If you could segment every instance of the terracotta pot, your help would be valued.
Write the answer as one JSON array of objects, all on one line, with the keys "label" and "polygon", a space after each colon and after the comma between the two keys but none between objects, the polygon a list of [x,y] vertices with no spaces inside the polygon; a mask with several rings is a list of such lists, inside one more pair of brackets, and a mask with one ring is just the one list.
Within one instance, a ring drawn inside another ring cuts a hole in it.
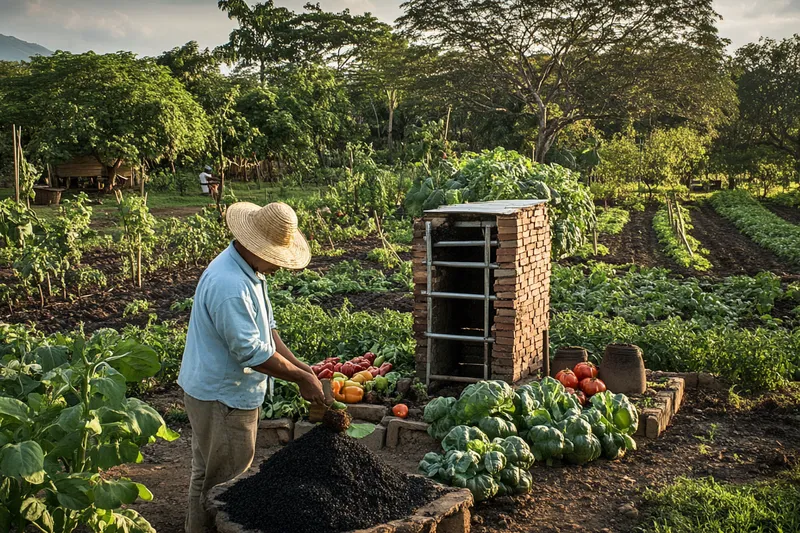
[{"label": "terracotta pot", "polygon": [[606,347],[603,359],[599,367],[599,378],[605,383],[608,390],[614,393],[635,394],[645,393],[646,387],[646,379],[645,368],[642,355],[642,351],[638,346],[629,344],[611,344]]},{"label": "terracotta pot", "polygon": [[550,365],[550,376],[554,377],[558,372],[567,368],[572,369],[579,363],[588,361],[588,353],[585,348],[578,346],[569,346],[558,348],[554,357]]}]

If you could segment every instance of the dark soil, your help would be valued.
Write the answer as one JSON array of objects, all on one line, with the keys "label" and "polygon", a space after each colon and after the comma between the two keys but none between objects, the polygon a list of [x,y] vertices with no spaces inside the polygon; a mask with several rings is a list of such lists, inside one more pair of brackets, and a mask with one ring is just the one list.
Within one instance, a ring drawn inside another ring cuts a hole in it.
[{"label": "dark soil", "polygon": [[259,472],[236,483],[220,497],[226,502],[225,509],[233,520],[247,528],[268,533],[331,533],[364,528],[408,516],[417,508],[437,498],[442,490],[426,479],[405,474],[384,463],[359,442],[345,435],[332,432],[320,425],[273,455],[260,466]]},{"label": "dark soil", "polygon": [[363,293],[354,293],[336,294],[323,298],[315,299],[314,302],[324,308],[329,309],[340,308],[346,299],[352,304],[354,309],[361,311],[380,311],[387,309],[403,312],[412,312],[414,300],[411,293],[401,292],[365,292]]},{"label": "dark soil", "polygon": [[[690,206],[693,228],[690,234],[700,241],[703,247],[709,250],[709,259],[714,267],[709,272],[699,272],[679,266],[663,252],[652,224],[653,217],[657,210],[656,206],[648,206],[644,212],[632,211],[630,220],[620,235],[601,235],[598,242],[608,247],[610,254],[596,258],[610,264],[635,264],[639,266],[667,268],[675,274],[687,277],[709,276],[722,277],[737,275],[754,275],[762,271],[771,271],[786,281],[797,279],[800,269],[785,262],[744,235],[732,224],[717,214],[709,204]],[[584,262],[580,259],[572,258],[563,262],[570,264]]]},{"label": "dark soil", "polygon": [[770,271],[784,278],[791,278],[800,273],[799,269],[788,264],[744,235],[731,223],[716,213],[709,203],[693,207],[690,211],[694,228],[690,233],[710,251],[709,259],[713,265],[712,274],[719,276],[742,275],[754,275],[762,271]]},{"label": "dark soil", "polygon": [[800,210],[796,207],[786,206],[767,201],[768,202],[764,202],[764,206],[788,222],[795,224],[800,225]]},{"label": "dark soil", "polygon": [[658,208],[654,205],[650,205],[643,211],[630,211],[630,220],[619,235],[601,235],[598,242],[608,247],[609,254],[596,258],[604,262],[614,264],[635,264],[639,266],[668,268],[678,273],[684,273],[674,262],[661,251],[657,236],[652,226],[652,220]]}]

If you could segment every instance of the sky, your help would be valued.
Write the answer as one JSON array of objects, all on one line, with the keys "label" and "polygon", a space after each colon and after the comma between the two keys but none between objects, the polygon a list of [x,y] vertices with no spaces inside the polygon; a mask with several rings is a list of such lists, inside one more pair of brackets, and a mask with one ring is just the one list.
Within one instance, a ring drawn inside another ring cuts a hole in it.
[{"label": "sky", "polygon": [[[62,49],[77,53],[93,50],[102,53],[129,49],[141,55],[155,55],[191,40],[197,40],[202,47],[212,47],[224,43],[234,24],[218,9],[216,0],[0,0],[0,33],[39,44],[51,50]],[[800,32],[800,0],[715,0],[714,7],[724,18],[719,24],[720,35],[731,40],[733,50],[762,36],[778,39]],[[401,13],[401,0],[317,0],[323,9],[330,11],[349,9],[353,12],[370,12],[386,22],[393,22]],[[299,12],[309,0],[276,0],[277,4]]]}]

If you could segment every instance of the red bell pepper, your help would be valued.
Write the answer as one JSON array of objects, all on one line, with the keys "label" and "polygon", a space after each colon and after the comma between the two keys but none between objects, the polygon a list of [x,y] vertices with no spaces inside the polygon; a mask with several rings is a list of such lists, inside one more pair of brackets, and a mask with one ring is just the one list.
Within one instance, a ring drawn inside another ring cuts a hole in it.
[{"label": "red bell pepper", "polygon": [[342,363],[337,362],[334,366],[334,372],[339,372],[341,371]]},{"label": "red bell pepper", "polygon": [[333,371],[329,369],[325,369],[321,371],[317,377],[319,378],[317,379],[331,379],[333,376]]},{"label": "red bell pepper", "polygon": [[370,363],[372,365],[377,357],[376,354],[375,354],[371,352],[366,352],[363,357],[367,359]]},{"label": "red bell pepper", "polygon": [[380,374],[379,368],[373,366],[366,369],[369,371],[373,378],[378,377]]},{"label": "red bell pepper", "polygon": [[350,362],[346,362],[348,363],[344,363],[339,371],[343,374],[347,376],[348,378],[353,376],[358,371],[357,367]]},{"label": "red bell pepper", "polygon": [[383,363],[379,369],[380,376],[384,376],[390,372],[391,372],[392,368],[392,364],[387,362]]},{"label": "red bell pepper", "polygon": [[310,368],[315,375],[318,375],[321,371],[322,370],[321,365],[312,365]]}]

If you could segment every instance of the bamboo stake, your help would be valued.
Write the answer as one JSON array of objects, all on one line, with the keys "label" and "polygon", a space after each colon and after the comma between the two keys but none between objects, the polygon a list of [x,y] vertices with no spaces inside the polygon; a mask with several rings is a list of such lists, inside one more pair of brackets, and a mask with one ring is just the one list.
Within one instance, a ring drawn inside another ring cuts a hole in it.
[{"label": "bamboo stake", "polygon": [[598,233],[597,226],[593,226],[593,251],[595,256],[599,255],[598,254]]},{"label": "bamboo stake", "polygon": [[17,148],[16,131],[16,126],[12,124],[12,142],[14,154],[14,164],[15,186],[15,199],[16,203],[20,203],[19,180],[19,164]]}]

